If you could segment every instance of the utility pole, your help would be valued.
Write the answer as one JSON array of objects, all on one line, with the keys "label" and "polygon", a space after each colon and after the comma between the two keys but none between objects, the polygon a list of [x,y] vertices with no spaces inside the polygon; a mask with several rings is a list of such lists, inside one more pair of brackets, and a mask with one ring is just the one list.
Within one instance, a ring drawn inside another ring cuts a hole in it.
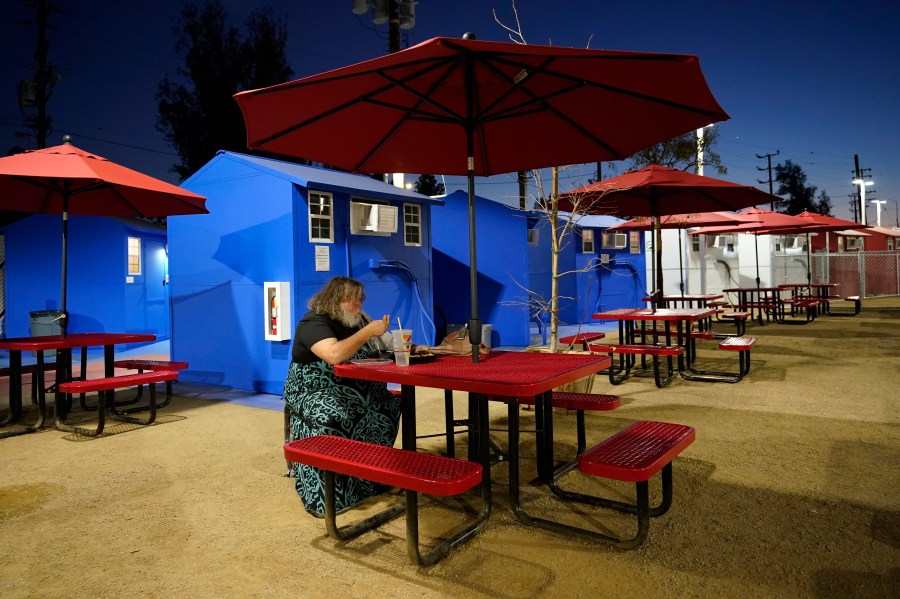
[{"label": "utility pole", "polygon": [[[774,154],[770,153],[764,154],[756,154],[757,159],[767,158],[767,167],[757,167],[757,171],[768,171],[768,183],[770,195],[774,195],[773,190],[772,163],[772,157],[775,156],[780,155],[780,150],[776,150]],[[770,208],[773,212],[775,210],[774,199],[770,204]],[[767,182],[763,180],[757,180],[760,185]]]},{"label": "utility pole", "polygon": [[51,95],[51,90],[56,82],[56,70],[47,62],[49,45],[46,34],[47,30],[49,14],[54,8],[49,0],[39,0],[36,4],[36,15],[33,24],[37,25],[38,31],[37,45],[34,56],[35,60],[35,71],[34,78],[21,81],[18,88],[19,104],[28,125],[35,133],[36,143],[38,149],[46,148],[47,138],[51,131],[51,119],[47,113],[47,104]]}]

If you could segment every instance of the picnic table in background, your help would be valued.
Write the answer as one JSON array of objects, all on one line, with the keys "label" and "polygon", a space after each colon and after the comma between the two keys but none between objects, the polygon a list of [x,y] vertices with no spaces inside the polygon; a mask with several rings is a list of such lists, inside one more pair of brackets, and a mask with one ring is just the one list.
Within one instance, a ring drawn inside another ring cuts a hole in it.
[{"label": "picnic table in background", "polygon": [[0,350],[10,351],[9,366],[10,372],[9,413],[1,425],[15,424],[22,415],[22,376],[23,372],[22,351],[35,351],[37,358],[37,369],[41,374],[35,380],[35,384],[41,387],[37,389],[38,415],[35,423],[24,428],[0,433],[0,438],[13,436],[36,431],[43,425],[46,410],[42,375],[44,351],[56,349],[56,386],[54,408],[58,428],[62,428],[63,420],[70,407],[71,400],[59,390],[58,384],[72,380],[72,350],[78,348],[82,349],[82,379],[85,375],[87,347],[104,346],[104,377],[114,376],[115,345],[156,341],[156,334],[124,333],[73,333],[65,336],[57,335],[0,339]]}]

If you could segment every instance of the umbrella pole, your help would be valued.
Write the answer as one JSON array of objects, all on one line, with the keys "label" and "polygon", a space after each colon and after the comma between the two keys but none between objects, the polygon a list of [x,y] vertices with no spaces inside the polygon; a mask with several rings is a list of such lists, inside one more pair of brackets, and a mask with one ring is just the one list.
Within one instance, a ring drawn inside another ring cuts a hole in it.
[{"label": "umbrella pole", "polygon": [[473,133],[470,129],[467,133],[468,159],[468,171],[467,176],[468,194],[469,237],[470,271],[470,291],[471,315],[468,325],[469,339],[472,346],[472,363],[479,363],[480,349],[482,338],[482,322],[478,315],[477,269],[475,198]]},{"label": "umbrella pole", "polygon": [[807,241],[807,271],[808,293],[810,295],[812,295],[811,282],[811,265],[812,267],[811,258],[811,245],[810,236],[809,232],[806,233]]},{"label": "umbrella pole", "polygon": [[680,281],[679,286],[681,294],[684,295],[685,286],[684,283],[683,260],[682,233],[682,229],[677,230],[678,234],[679,254],[679,273]]},{"label": "umbrella pole", "polygon": [[661,263],[662,254],[661,239],[661,220],[659,214],[654,217],[654,245],[656,289],[652,297],[656,297],[656,301],[651,307],[655,311],[656,307],[665,307],[663,288],[663,275]]},{"label": "umbrella pole", "polygon": [[67,305],[67,246],[68,224],[68,197],[63,198],[64,206],[62,217],[62,261],[61,284],[61,315],[59,319],[61,332],[62,337],[66,337],[67,333],[68,318]]}]

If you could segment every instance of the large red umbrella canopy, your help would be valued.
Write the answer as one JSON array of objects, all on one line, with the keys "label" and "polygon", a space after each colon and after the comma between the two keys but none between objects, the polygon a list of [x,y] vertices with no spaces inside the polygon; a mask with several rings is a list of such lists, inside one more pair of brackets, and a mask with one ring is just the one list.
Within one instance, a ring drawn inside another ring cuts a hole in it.
[{"label": "large red umbrella canopy", "polygon": [[61,145],[0,158],[0,209],[20,212],[62,215],[62,262],[61,307],[63,316],[60,322],[62,334],[66,334],[68,321],[66,297],[67,269],[68,214],[107,216],[143,217],[208,213],[204,197],[120,165],[66,143]]},{"label": "large red umbrella canopy", "polygon": [[206,198],[171,184],[125,167],[70,144],[56,146],[0,158],[0,209],[31,213],[41,213],[141,217],[207,213],[205,206]]},{"label": "large red umbrella canopy", "polygon": [[779,199],[754,187],[689,173],[677,169],[655,165],[652,165],[593,183],[560,195],[559,209],[584,214],[602,214],[652,217],[654,224],[655,291],[651,296],[662,295],[661,242],[661,217],[670,214],[735,210]]},{"label": "large red umbrella canopy", "polygon": [[471,316],[469,327],[472,344],[480,342],[481,323],[478,315],[474,177],[559,165],[622,159],[643,148],[728,117],[711,94],[695,56],[667,54],[607,51],[444,38],[434,38],[402,51],[299,80],[235,95],[248,130],[248,147],[311,160],[361,173],[405,172],[468,175]]},{"label": "large red umbrella canopy", "polygon": [[804,211],[794,216],[805,222],[799,223],[795,226],[783,227],[773,227],[765,231],[773,233],[794,233],[834,231],[853,229],[864,229],[868,227],[863,224],[847,220],[820,214],[808,211]]},{"label": "large red umbrella canopy", "polygon": [[740,212],[741,216],[754,219],[752,221],[731,225],[705,227],[692,231],[691,234],[742,233],[769,234],[779,230],[800,229],[810,226],[808,222],[795,216],[754,207]]},{"label": "large red umbrella canopy", "polygon": [[[661,216],[659,226],[663,229],[683,229],[697,227],[735,225],[750,222],[757,222],[751,217],[745,217],[737,213],[714,211],[699,213],[675,214]],[[655,226],[652,217],[639,216],[610,227],[609,230],[651,230]]]},{"label": "large red umbrella canopy", "polygon": [[624,158],[647,146],[728,117],[711,94],[695,56],[566,48],[462,39],[434,38],[402,51],[299,80],[235,95],[247,125],[249,147],[314,160],[351,171],[367,173],[398,172],[483,176],[544,167]]}]

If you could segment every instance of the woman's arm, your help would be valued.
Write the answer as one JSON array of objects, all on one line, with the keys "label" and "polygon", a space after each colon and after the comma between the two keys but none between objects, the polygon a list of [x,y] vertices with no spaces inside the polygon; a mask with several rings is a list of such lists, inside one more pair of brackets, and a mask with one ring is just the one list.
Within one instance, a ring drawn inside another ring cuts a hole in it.
[{"label": "woman's arm", "polygon": [[371,337],[383,335],[389,329],[389,320],[387,316],[382,319],[372,321],[351,336],[343,340],[339,341],[334,337],[321,340],[311,346],[311,351],[318,357],[332,365],[338,364],[346,361],[354,355]]}]

